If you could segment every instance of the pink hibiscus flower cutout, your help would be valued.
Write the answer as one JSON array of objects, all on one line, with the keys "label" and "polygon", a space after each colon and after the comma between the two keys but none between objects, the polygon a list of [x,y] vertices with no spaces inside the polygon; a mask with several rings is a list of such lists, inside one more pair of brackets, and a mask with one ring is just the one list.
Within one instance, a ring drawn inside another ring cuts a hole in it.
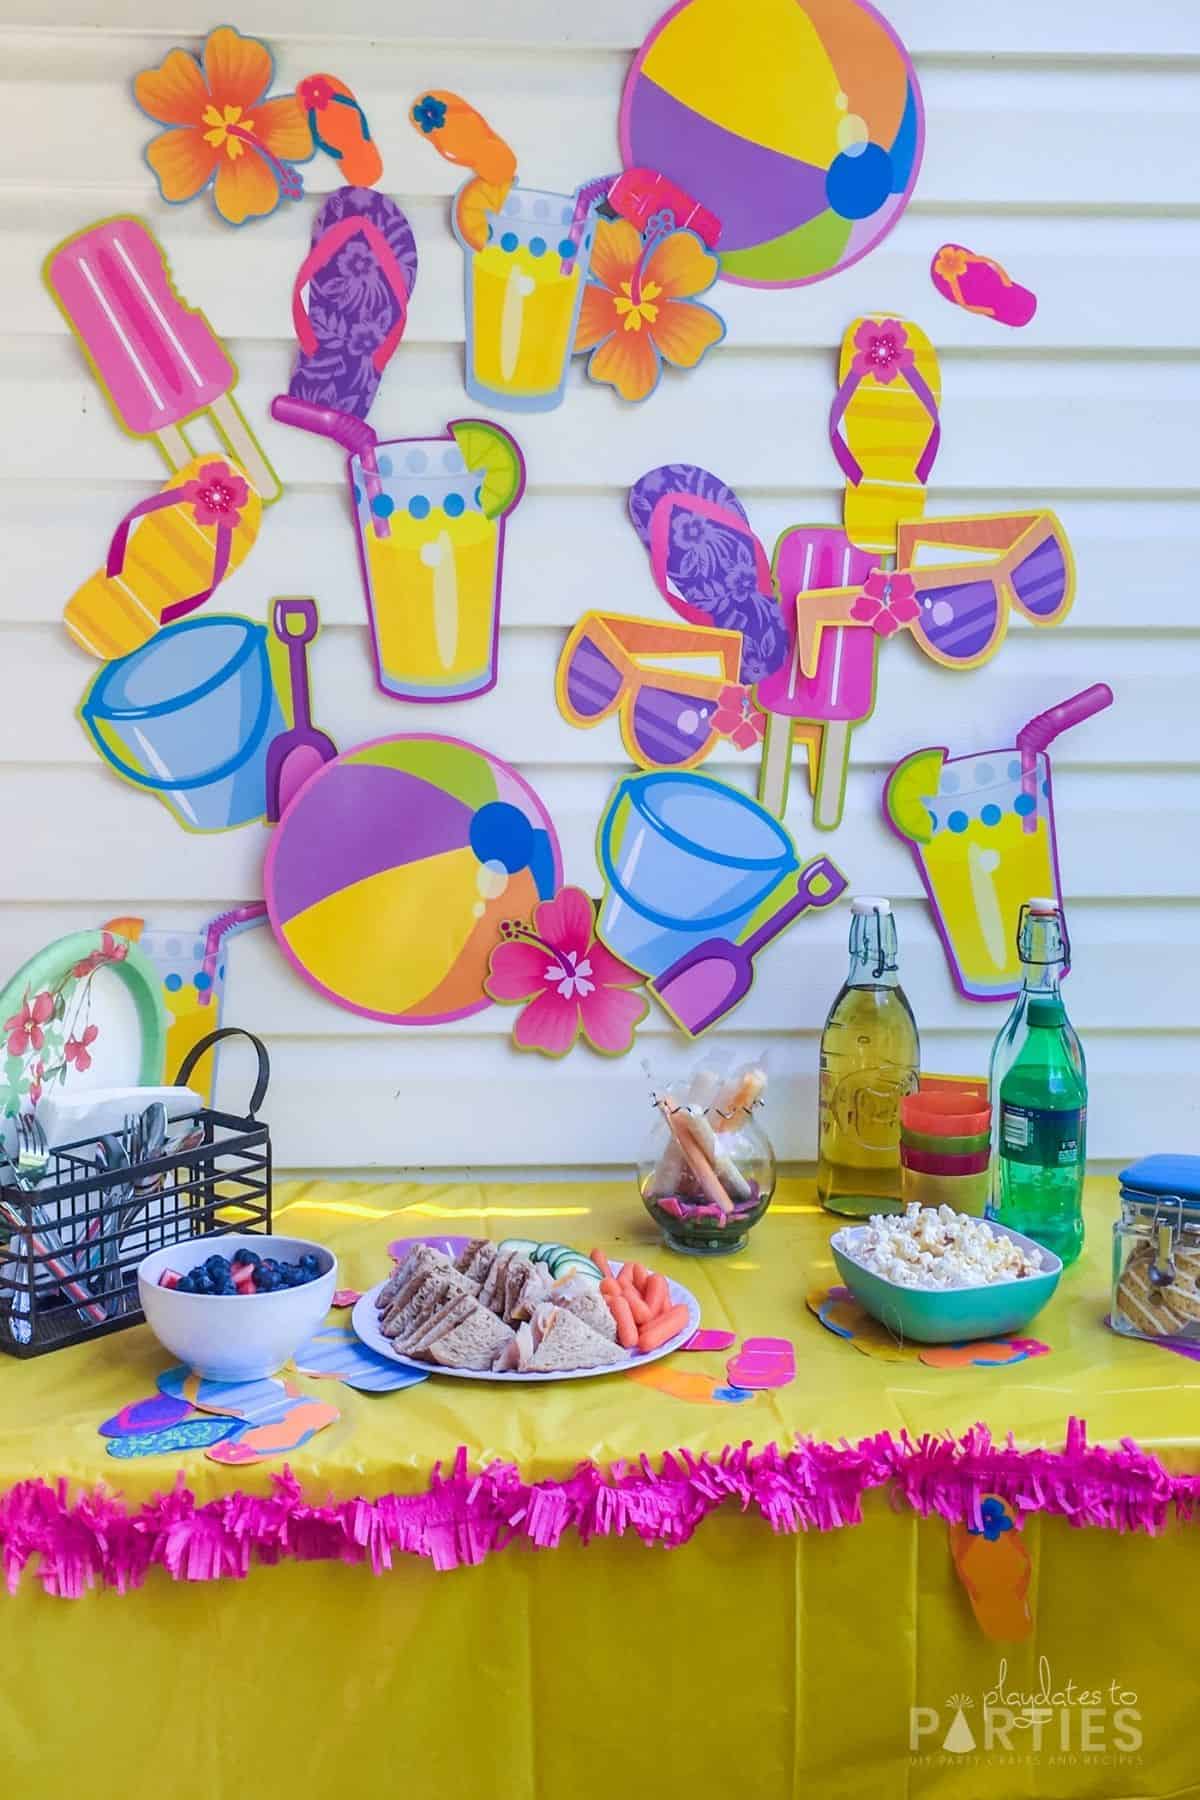
[{"label": "pink hibiscus flower cutout", "polygon": [[84,1030],[79,1038],[68,1038],[63,1051],[65,1063],[73,1065],[80,1073],[86,1071],[91,1065],[90,1047],[99,1036],[99,1028],[94,1024],[89,1024]]},{"label": "pink hibiscus flower cutout", "polygon": [[766,716],[752,705],[749,688],[735,684],[728,684],[721,690],[711,723],[714,732],[732,741],[738,750],[752,749],[765,736]]},{"label": "pink hibiscus flower cutout", "polygon": [[892,572],[876,569],[868,575],[861,591],[851,605],[850,614],[853,619],[871,626],[878,636],[889,637],[912,623],[921,616],[913,578],[905,572]]},{"label": "pink hibiscus flower cutout", "polygon": [[182,496],[192,505],[195,520],[199,525],[210,527],[224,524],[232,529],[239,523],[242,510],[247,503],[249,490],[246,481],[222,461],[203,465],[195,479],[183,485]]},{"label": "pink hibiscus flower cutout", "polygon": [[50,992],[44,991],[24,1003],[20,1011],[4,1022],[3,1029],[7,1035],[8,1054],[22,1058],[30,1050],[41,1050],[44,1042],[43,1028],[54,1016],[54,998]]},{"label": "pink hibiscus flower cutout", "polygon": [[101,934],[101,946],[73,966],[72,973],[76,978],[83,979],[105,964],[125,960],[127,956],[128,946],[125,942],[117,940],[111,932],[103,930]]},{"label": "pink hibiscus flower cutout", "polygon": [[533,926],[507,921],[500,926],[504,940],[492,951],[484,990],[493,1000],[509,1004],[525,1003],[512,1034],[517,1047],[557,1057],[567,1054],[580,1036],[596,1050],[613,1056],[630,1050],[635,1029],[650,1009],[646,997],[637,991],[644,978],[613,955],[595,936],[594,904],[582,890],[568,886],[535,908]]},{"label": "pink hibiscus flower cutout", "polygon": [[852,372],[860,377],[872,375],[883,384],[889,384],[914,364],[914,353],[908,346],[906,329],[900,321],[891,318],[879,322],[863,320],[854,339],[857,352],[852,361]]}]

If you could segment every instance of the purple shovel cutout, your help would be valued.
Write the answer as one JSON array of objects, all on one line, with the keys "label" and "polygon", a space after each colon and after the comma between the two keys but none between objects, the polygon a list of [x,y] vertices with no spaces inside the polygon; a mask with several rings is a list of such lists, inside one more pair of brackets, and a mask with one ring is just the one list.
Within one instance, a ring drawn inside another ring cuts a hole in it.
[{"label": "purple shovel cutout", "polygon": [[306,648],[317,634],[319,623],[316,601],[306,597],[288,597],[275,600],[272,623],[275,636],[288,650],[294,725],[274,738],[268,749],[266,765],[267,820],[277,823],[304,782],[324,764],[337,758],[337,749],[330,737],[312,725]]},{"label": "purple shovel cutout", "polygon": [[749,992],[753,979],[753,958],[804,912],[832,904],[847,890],[847,880],[826,856],[818,856],[800,871],[795,894],[740,944],[721,938],[711,938],[688,951],[660,976],[648,983],[660,1003],[690,1037],[698,1037],[731,1011]]}]

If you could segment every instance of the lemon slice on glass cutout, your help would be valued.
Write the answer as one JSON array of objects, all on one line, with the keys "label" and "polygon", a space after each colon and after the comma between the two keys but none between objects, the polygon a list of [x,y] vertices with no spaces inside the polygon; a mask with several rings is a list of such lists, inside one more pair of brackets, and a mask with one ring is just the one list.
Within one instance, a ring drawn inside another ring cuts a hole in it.
[{"label": "lemon slice on glass cutout", "polygon": [[507,432],[489,421],[478,419],[451,421],[449,428],[468,469],[480,479],[480,501],[485,517],[494,518],[511,512],[521,497],[525,483],[524,461],[517,443]]},{"label": "lemon slice on glass cutout", "polygon": [[933,836],[933,821],[922,796],[936,794],[947,753],[943,748],[927,748],[915,752],[895,766],[887,782],[884,794],[884,809],[894,828],[908,840],[920,843],[929,843]]}]

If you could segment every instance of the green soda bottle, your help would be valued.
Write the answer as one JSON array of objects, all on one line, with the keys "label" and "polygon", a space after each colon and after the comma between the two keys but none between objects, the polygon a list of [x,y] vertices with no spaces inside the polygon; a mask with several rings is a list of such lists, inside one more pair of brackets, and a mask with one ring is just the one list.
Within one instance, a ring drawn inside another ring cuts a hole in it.
[{"label": "green soda bottle", "polygon": [[1069,1264],[1079,1256],[1083,1242],[1082,1194],[1085,1171],[1087,1087],[1082,1051],[1069,1028],[1061,997],[1030,998],[1025,1012],[1026,1036],[1000,1085],[998,1125],[998,1201],[989,1211],[998,1221],[1030,1237]]},{"label": "green soda bottle", "polygon": [[917,1089],[920,1058],[918,1032],[909,1003],[899,982],[897,931],[888,899],[858,897],[851,902],[850,962],[847,977],[832,1005],[821,1037],[820,1056],[818,1199],[828,1211],[856,1218],[902,1210],[899,1140],[899,1100]]}]

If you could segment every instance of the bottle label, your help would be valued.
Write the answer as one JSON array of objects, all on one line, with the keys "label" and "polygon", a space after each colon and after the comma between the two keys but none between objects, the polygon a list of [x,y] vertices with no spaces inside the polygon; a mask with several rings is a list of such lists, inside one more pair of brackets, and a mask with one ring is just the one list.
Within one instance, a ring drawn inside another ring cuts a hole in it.
[{"label": "bottle label", "polygon": [[1042,1167],[1070,1168],[1081,1166],[1085,1160],[1086,1108],[1055,1110],[1026,1107],[1002,1101],[1000,1112],[1000,1151],[1011,1162]]}]

